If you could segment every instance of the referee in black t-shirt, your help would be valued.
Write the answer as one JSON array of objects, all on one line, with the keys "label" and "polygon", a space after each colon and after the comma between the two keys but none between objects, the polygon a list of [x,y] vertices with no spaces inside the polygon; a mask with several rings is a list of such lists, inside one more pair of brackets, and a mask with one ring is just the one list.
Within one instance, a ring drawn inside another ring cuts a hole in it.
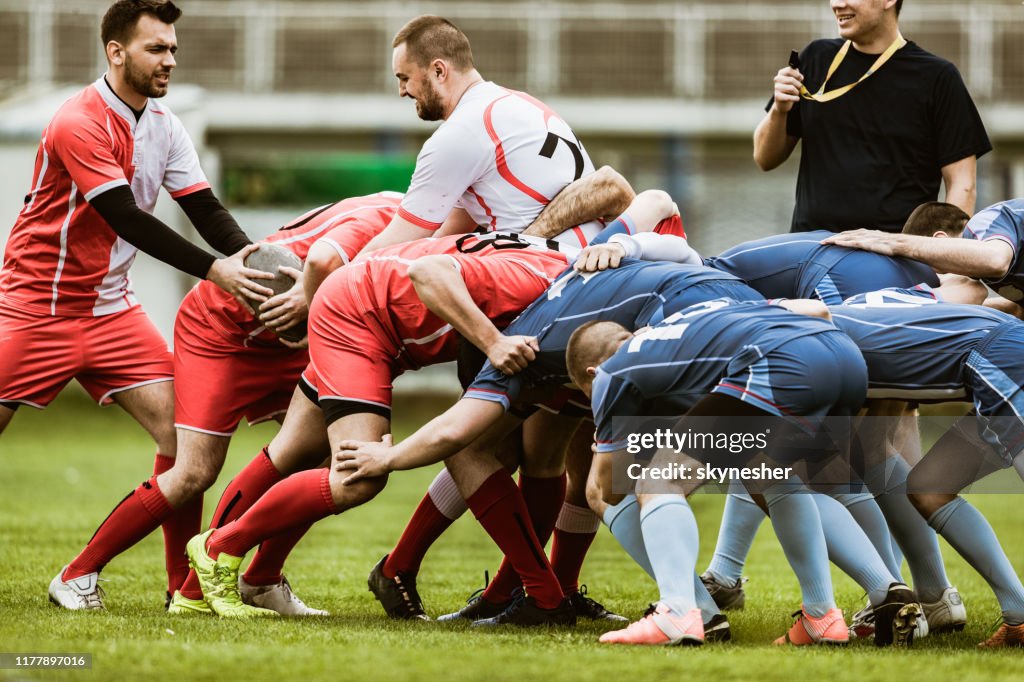
[{"label": "referee in black t-shirt", "polygon": [[834,231],[869,227],[898,233],[912,210],[921,203],[937,200],[941,180],[946,188],[946,200],[973,214],[976,197],[976,159],[992,149],[984,125],[955,65],[902,38],[898,26],[898,14],[903,0],[852,0],[831,3],[841,38],[815,40],[774,77],[775,94],[754,134],[754,159],[762,170],[771,170],[786,161],[801,138],[803,142],[791,232],[827,229]]}]

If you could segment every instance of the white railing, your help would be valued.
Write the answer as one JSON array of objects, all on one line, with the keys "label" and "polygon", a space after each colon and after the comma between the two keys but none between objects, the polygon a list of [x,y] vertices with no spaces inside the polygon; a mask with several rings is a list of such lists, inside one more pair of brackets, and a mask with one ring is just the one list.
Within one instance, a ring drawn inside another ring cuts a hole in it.
[{"label": "white railing", "polygon": [[[755,98],[770,91],[770,77],[789,53],[814,37],[835,35],[834,21],[824,0],[785,3],[641,2],[337,2],[277,0],[259,2],[183,0],[179,82],[196,82],[209,88],[253,93],[306,92],[381,94],[395,89],[390,69],[390,37],[408,18],[424,12],[442,13],[462,25],[473,42],[478,63],[488,76],[542,95],[605,97],[623,95],[692,101]],[[907,37],[958,64],[976,100],[1024,100],[1024,10],[1020,3],[992,2],[951,3],[916,0],[905,7],[901,24]],[[0,57],[0,78],[7,86],[81,81],[101,69],[104,61],[97,27],[108,0],[0,0]]]}]

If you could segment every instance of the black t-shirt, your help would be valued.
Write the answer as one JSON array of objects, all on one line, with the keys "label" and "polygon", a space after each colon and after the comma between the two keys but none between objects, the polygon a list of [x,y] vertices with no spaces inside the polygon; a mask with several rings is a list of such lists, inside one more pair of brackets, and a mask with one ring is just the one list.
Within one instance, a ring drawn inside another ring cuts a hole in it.
[{"label": "black t-shirt", "polygon": [[[825,229],[836,231],[868,227],[897,233],[916,205],[937,199],[943,166],[973,155],[979,157],[992,148],[979,115],[955,65],[909,42],[873,74],[841,97],[826,103],[801,99],[787,116],[787,134],[803,139],[791,232]],[[806,88],[816,93],[844,40],[828,39],[811,42],[801,53],[800,62]],[[827,85],[827,92],[858,80],[879,57],[851,49]]]}]

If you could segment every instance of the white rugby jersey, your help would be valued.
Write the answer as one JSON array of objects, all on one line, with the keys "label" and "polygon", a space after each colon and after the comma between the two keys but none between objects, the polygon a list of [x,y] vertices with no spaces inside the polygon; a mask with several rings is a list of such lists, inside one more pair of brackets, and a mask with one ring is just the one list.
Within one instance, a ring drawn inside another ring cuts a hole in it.
[{"label": "white rugby jersey", "polygon": [[[439,228],[453,207],[463,208],[479,224],[494,230],[520,232],[528,227],[557,193],[573,180],[595,171],[592,162],[568,124],[546,105],[525,93],[506,89],[488,81],[476,85],[467,90],[450,116],[425,143],[417,159],[415,171],[399,212],[404,219],[423,228],[433,230]],[[603,227],[594,222],[564,233],[557,240],[582,246]]]},{"label": "white rugby jersey", "polygon": [[88,202],[96,196],[119,185],[129,185],[139,208],[152,214],[162,185],[175,199],[209,187],[194,147],[182,123],[161,103],[150,98],[139,120],[102,77],[63,104],[44,131],[37,155],[31,189],[8,241],[0,278],[0,296],[5,304],[43,314],[77,317],[99,316],[119,312],[137,304],[127,274],[138,250],[120,238]]}]

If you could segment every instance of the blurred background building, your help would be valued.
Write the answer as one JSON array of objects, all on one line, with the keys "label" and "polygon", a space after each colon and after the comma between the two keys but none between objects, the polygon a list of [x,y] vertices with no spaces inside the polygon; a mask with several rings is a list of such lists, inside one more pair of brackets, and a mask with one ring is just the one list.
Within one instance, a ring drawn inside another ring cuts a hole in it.
[{"label": "blurred background building", "polygon": [[[596,164],[610,164],[625,174],[637,189],[664,188],[676,198],[695,245],[708,255],[745,239],[787,230],[793,204],[797,159],[766,175],[753,164],[751,135],[772,92],[772,78],[790,54],[815,38],[837,35],[827,0],[765,1],[586,2],[582,0],[483,2],[412,2],[180,0],[185,15],[176,26],[180,48],[168,103],[189,126],[217,191],[251,234],[265,235],[289,217],[325,202],[384,189],[405,190],[420,145],[436,125],[420,122],[410,101],[399,99],[390,66],[392,36],[410,17],[429,12],[452,18],[470,37],[479,70],[487,79],[540,96],[574,127]],[[41,130],[63,100],[105,70],[98,25],[108,0],[0,0],[0,243],[4,242],[26,192]],[[1018,0],[962,2],[906,0],[900,23],[906,37],[957,64],[978,105],[996,149],[979,163],[979,207],[1007,197],[1024,195],[1024,8]],[[168,336],[177,302],[191,282],[142,257],[133,272],[141,298]],[[165,196],[160,216],[189,234],[188,224]]]}]

